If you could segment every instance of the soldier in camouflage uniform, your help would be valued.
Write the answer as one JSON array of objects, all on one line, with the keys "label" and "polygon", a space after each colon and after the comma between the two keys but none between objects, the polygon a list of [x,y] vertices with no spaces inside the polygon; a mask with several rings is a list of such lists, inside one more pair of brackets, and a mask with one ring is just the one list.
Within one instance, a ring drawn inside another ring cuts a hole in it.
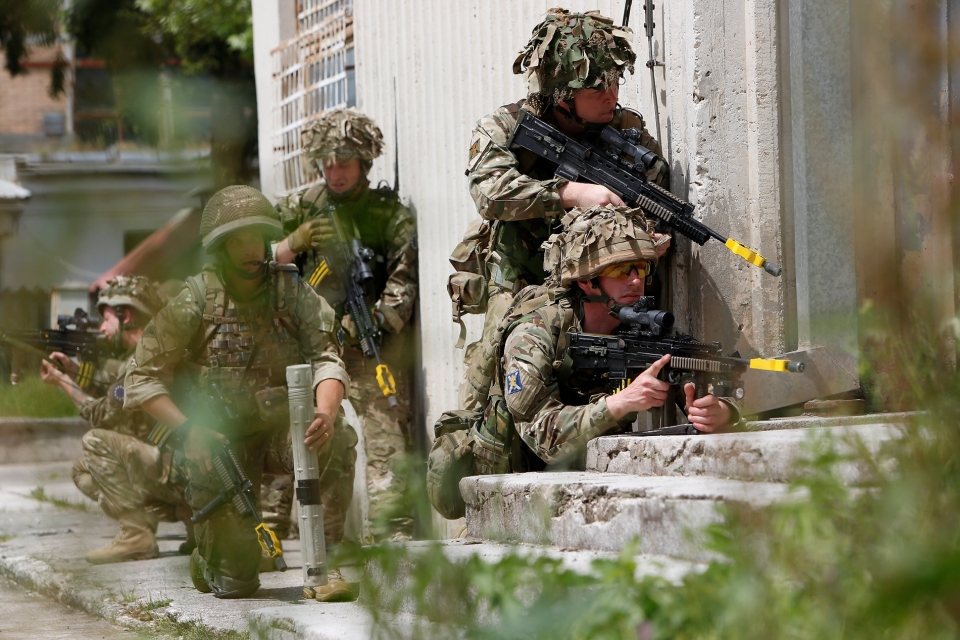
[{"label": "soldier in camouflage uniform", "polygon": [[[295,270],[269,261],[269,240],[281,236],[281,225],[275,210],[257,189],[233,185],[217,192],[208,202],[201,217],[201,243],[214,258],[199,275],[189,278],[178,296],[162,309],[145,329],[135,355],[135,366],[126,375],[125,408],[141,408],[161,422],[160,438],[183,448],[188,482],[186,497],[193,509],[203,508],[218,496],[223,486],[211,463],[216,447],[228,445],[258,493],[263,472],[292,473],[292,462],[285,372],[288,365],[308,363],[313,366],[317,409],[304,443],[318,452],[327,546],[340,542],[353,484],[356,436],[339,416],[340,401],[350,382],[341,360],[333,309],[300,280]],[[240,517],[231,502],[216,510],[210,519],[196,525],[197,548],[191,557],[191,578],[199,592],[213,592],[219,599],[251,596],[259,587],[260,548],[252,519]],[[195,404],[169,396],[175,373],[193,368],[197,373]],[[338,571],[330,571],[327,585],[317,589],[317,600],[352,599],[350,588]],[[229,406],[234,419],[220,420]]]},{"label": "soldier in camouflage uniform", "polygon": [[[141,411],[124,411],[123,406],[125,373],[132,365],[134,349],[146,324],[163,305],[163,298],[154,282],[139,276],[119,276],[107,282],[98,299],[98,311],[103,318],[101,333],[127,351],[104,396],[96,398],[83,394],[66,373],[59,371],[47,361],[42,364],[41,377],[45,382],[61,385],[77,406],[81,414],[94,428],[82,437],[83,454],[73,467],[73,481],[85,495],[98,502],[106,514],[120,522],[120,532],[109,545],[86,554],[87,561],[96,564],[158,557],[159,552],[155,536],[158,521],[184,521],[188,529],[188,541],[181,546],[182,553],[192,550],[192,526],[189,521],[191,510],[183,498],[184,482],[170,455],[162,455],[157,447],[146,440],[155,420]],[[61,363],[68,359],[63,354],[53,353],[51,359]]]},{"label": "soldier in camouflage uniform", "polygon": [[[409,210],[401,203],[396,192],[386,188],[371,189],[366,176],[384,146],[381,132],[371,119],[349,108],[326,113],[303,134],[304,155],[316,164],[326,180],[321,184],[278,204],[287,236],[276,251],[279,262],[297,262],[306,281],[333,306],[342,324],[346,342],[343,355],[352,383],[348,396],[363,422],[370,527],[373,541],[410,539],[414,524],[403,498],[406,484],[402,458],[411,449],[409,383],[412,337],[408,329],[417,296],[417,252],[415,223]],[[341,229],[375,252],[374,285],[369,293],[374,321],[383,332],[382,357],[396,376],[398,407],[391,408],[376,379],[374,361],[362,356],[350,316],[344,314],[344,294],[331,271],[339,266],[327,263],[323,245],[336,239],[330,216],[335,215]]]},{"label": "soldier in camouflage uniform", "polygon": [[[618,105],[619,85],[625,71],[633,72],[636,56],[631,47],[632,31],[593,11],[582,14],[551,8],[513,64],[514,73],[524,73],[529,86],[527,99],[501,108],[479,120],[472,136],[467,171],[470,193],[482,218],[491,222],[490,254],[487,258],[488,302],[481,340],[468,346],[465,355],[465,376],[460,388],[459,404],[464,410],[483,407],[487,391],[482,381],[489,380],[495,357],[490,339],[516,293],[526,286],[544,283],[541,246],[560,217],[571,207],[609,204],[623,205],[622,199],[604,187],[554,177],[556,165],[528,151],[508,147],[521,109],[527,110],[574,138],[605,146],[598,136],[606,125],[622,131],[633,127],[641,132],[639,143],[659,156],[663,153],[660,145],[647,131],[641,114]],[[665,188],[669,188],[669,166],[660,158],[646,173],[649,180]],[[657,249],[661,256],[667,250],[669,237],[656,236]]]},{"label": "soldier in camouflage uniform", "polygon": [[[608,380],[586,379],[553,363],[563,360],[563,337],[570,331],[613,335],[621,323],[617,312],[643,295],[645,282],[658,261],[651,234],[652,229],[639,210],[606,206],[572,210],[563,219],[562,230],[547,241],[543,268],[550,274],[546,285],[521,292],[522,309],[512,311],[511,327],[502,338],[503,352],[491,390],[491,403],[504,406],[488,406],[487,419],[480,428],[478,459],[481,473],[537,471],[547,468],[582,468],[587,441],[611,431],[628,430],[638,412],[664,405],[670,385],[656,376],[671,358],[667,354],[620,391],[608,395]],[[707,433],[723,430],[741,419],[736,400],[709,395],[696,400],[692,382],[683,387],[689,421],[698,430]],[[495,415],[505,407],[512,418],[513,434],[500,432]],[[512,457],[484,447],[484,440],[506,442]]]}]

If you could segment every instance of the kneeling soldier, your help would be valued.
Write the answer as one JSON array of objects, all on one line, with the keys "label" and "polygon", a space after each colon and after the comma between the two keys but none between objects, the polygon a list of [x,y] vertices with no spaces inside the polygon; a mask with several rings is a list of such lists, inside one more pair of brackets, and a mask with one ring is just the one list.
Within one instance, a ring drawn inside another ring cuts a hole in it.
[{"label": "kneeling soldier", "polygon": [[[108,281],[99,296],[97,307],[102,319],[101,332],[126,352],[118,371],[109,382],[106,395],[98,398],[87,395],[65,374],[46,361],[41,364],[41,376],[44,382],[61,386],[79,408],[81,414],[94,428],[82,437],[83,454],[73,467],[73,478],[76,485],[85,495],[98,502],[105,513],[120,522],[120,532],[109,545],[86,554],[87,561],[96,564],[158,557],[159,552],[155,535],[159,521],[183,521],[187,525],[188,539],[181,549],[188,553],[195,546],[192,539],[191,511],[184,498],[185,479],[168,454],[164,455],[146,439],[155,421],[141,410],[123,410],[125,373],[132,366],[134,349],[146,324],[163,305],[163,297],[155,283],[141,276],[119,276]],[[55,352],[50,356],[67,370],[71,361],[63,354]]]},{"label": "kneeling soldier", "polygon": [[[136,367],[127,373],[125,407],[140,407],[161,422],[154,439],[181,445],[186,458],[188,502],[197,511],[219,497],[224,485],[214,467],[215,456],[226,444],[251,484],[258,504],[262,473],[292,473],[286,393],[286,367],[295,364],[312,364],[317,413],[307,431],[306,445],[318,451],[327,545],[336,544],[342,539],[344,518],[352,493],[357,436],[337,415],[349,379],[341,361],[333,309],[298,278],[295,269],[269,262],[269,241],[281,236],[281,225],[275,210],[260,192],[248,186],[230,186],[218,192],[208,201],[201,219],[201,243],[214,259],[199,275],[189,278],[180,294],[163,309],[146,328],[136,351]],[[242,518],[233,503],[226,503],[196,527],[197,548],[191,558],[191,577],[196,588],[222,599],[251,596],[259,588],[260,547],[252,518]],[[177,367],[198,369],[194,406],[172,400],[169,391]],[[328,585],[317,590],[317,600],[352,599],[349,587],[337,570],[330,572]]]}]

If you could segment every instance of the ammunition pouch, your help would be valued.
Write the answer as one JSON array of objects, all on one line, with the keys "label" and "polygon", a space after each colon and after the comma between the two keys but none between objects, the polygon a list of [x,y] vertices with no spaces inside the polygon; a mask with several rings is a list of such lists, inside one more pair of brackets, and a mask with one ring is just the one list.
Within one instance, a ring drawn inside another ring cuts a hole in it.
[{"label": "ammunition pouch", "polygon": [[290,420],[289,415],[288,390],[286,386],[277,386],[275,387],[266,387],[261,389],[255,393],[254,398],[256,402],[260,417],[264,422],[272,426],[280,426],[289,424]]},{"label": "ammunition pouch", "polygon": [[460,479],[475,474],[474,451],[474,427],[482,418],[481,412],[456,410],[443,413],[434,426],[435,440],[427,457],[427,493],[434,508],[446,519],[456,519],[464,516],[466,507],[459,488]]},{"label": "ammunition pouch", "polygon": [[449,259],[455,271],[448,279],[447,290],[452,302],[452,320],[460,325],[461,331],[456,347],[463,348],[466,335],[466,328],[461,318],[463,314],[484,314],[488,304],[486,262],[491,244],[493,224],[489,221],[480,219],[472,223],[461,241],[454,250]]}]

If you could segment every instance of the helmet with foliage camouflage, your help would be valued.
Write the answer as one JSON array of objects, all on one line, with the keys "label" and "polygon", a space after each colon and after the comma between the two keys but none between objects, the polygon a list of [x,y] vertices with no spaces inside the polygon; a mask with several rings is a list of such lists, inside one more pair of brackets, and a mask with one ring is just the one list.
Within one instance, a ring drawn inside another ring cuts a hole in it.
[{"label": "helmet with foliage camouflage", "polygon": [[633,74],[636,57],[631,45],[633,34],[630,28],[614,26],[613,21],[594,11],[583,13],[572,13],[565,9],[555,8],[548,11],[545,19],[533,29],[531,38],[514,62],[513,71],[516,75],[523,72],[528,83],[528,102],[546,104],[569,99],[580,89],[604,90],[617,83],[625,70]]},{"label": "helmet with foliage camouflage", "polygon": [[220,190],[209,199],[201,215],[200,230],[202,245],[208,253],[214,253],[219,247],[224,237],[233,231],[250,228],[258,230],[268,239],[276,239],[282,237],[282,228],[278,213],[263,194],[255,188],[244,185],[233,185]]},{"label": "helmet with foliage camouflage", "polygon": [[325,113],[302,132],[301,139],[304,155],[309,159],[316,162],[335,161],[341,162],[356,159],[368,164],[380,155],[383,147],[383,136],[381,131],[369,117],[353,109],[343,108]]},{"label": "helmet with foliage camouflage", "polygon": [[639,208],[604,206],[593,206],[588,208],[575,208],[566,213],[561,222],[563,227],[560,232],[552,235],[542,246],[544,250],[544,268],[548,276],[548,284],[567,286],[576,281],[586,281],[598,276],[603,270],[611,266],[643,260],[649,261],[656,265],[658,258],[651,235],[655,225],[646,219]]},{"label": "helmet with foliage camouflage", "polygon": [[106,286],[100,291],[97,304],[98,312],[102,314],[103,306],[120,307],[132,307],[146,316],[151,317],[164,306],[165,302],[158,286],[151,280],[142,276],[125,276],[121,275],[107,281]]}]

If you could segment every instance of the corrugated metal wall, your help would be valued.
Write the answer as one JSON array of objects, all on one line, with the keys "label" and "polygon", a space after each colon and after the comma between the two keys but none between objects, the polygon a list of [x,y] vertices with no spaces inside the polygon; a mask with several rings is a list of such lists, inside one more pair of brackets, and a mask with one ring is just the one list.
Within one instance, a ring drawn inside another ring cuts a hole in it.
[{"label": "corrugated metal wall", "polygon": [[[374,166],[371,181],[393,181],[394,153],[399,150],[400,193],[416,212],[419,225],[421,298],[419,319],[422,335],[424,414],[428,427],[442,411],[455,408],[457,383],[461,374],[462,351],[454,349],[458,328],[450,320],[450,302],[444,286],[451,270],[447,257],[477,213],[468,193],[464,175],[470,135],[476,120],[503,104],[525,97],[524,82],[510,70],[514,59],[545,11],[556,4],[555,0],[531,1],[488,0],[458,1],[425,0],[414,4],[383,0],[355,0],[355,40],[357,56],[358,108],[374,118],[380,125],[390,145]],[[570,8],[583,11],[597,9],[619,21],[624,9],[621,2],[570,2]],[[632,78],[621,92],[621,103],[637,106],[638,85]],[[395,148],[394,117],[396,112],[400,146]],[[471,338],[479,332],[479,323],[470,323]]]}]

